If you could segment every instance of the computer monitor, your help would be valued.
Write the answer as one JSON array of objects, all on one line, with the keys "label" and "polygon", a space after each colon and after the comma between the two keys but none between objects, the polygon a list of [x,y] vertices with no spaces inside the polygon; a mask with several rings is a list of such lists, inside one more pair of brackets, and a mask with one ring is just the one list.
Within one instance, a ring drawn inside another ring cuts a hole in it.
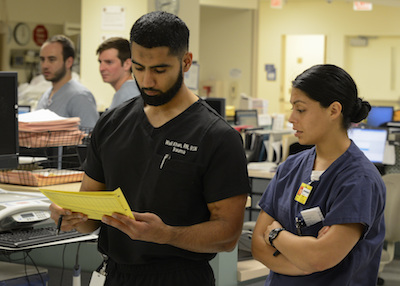
[{"label": "computer monitor", "polygon": [[221,117],[225,118],[226,114],[226,99],[224,98],[213,98],[209,97],[204,99],[208,105],[209,104]]},{"label": "computer monitor", "polygon": [[18,114],[20,114],[29,113],[31,110],[31,106],[27,105],[19,105],[18,108]]},{"label": "computer monitor", "polygon": [[394,110],[393,106],[372,106],[367,118],[367,125],[373,127],[379,127],[388,122],[392,121],[393,119]]},{"label": "computer monitor", "polygon": [[17,91],[18,84],[17,77],[17,72],[4,72],[0,71],[0,120],[1,124],[0,155],[0,169],[15,169],[18,165],[19,142],[18,139],[18,120]]},{"label": "computer monitor", "polygon": [[258,127],[258,113],[256,109],[253,109],[249,110],[236,110],[235,113],[235,124],[238,125],[245,125],[253,127]]},{"label": "computer monitor", "polygon": [[354,142],[372,163],[383,163],[388,131],[386,129],[380,128],[372,129],[374,128],[360,128],[354,127],[349,129],[348,133],[350,140],[351,138]]}]

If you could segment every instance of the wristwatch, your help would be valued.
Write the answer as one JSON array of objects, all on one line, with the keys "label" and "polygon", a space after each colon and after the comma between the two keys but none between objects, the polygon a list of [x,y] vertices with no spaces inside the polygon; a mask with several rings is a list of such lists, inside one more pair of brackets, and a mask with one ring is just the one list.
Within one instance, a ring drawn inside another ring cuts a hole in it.
[{"label": "wristwatch", "polygon": [[276,247],[273,244],[273,240],[276,239],[276,238],[281,231],[285,230],[285,228],[277,228],[272,230],[271,230],[269,234],[269,241],[271,246]]}]

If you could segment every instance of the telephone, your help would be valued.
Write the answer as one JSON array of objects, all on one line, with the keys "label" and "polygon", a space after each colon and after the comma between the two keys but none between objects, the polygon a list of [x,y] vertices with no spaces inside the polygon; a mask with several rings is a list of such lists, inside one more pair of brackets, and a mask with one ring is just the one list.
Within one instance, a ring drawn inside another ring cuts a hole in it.
[{"label": "telephone", "polygon": [[20,228],[30,227],[35,224],[45,222],[50,219],[50,213],[49,206],[51,203],[45,196],[40,193],[26,192],[11,192],[0,189],[0,231],[5,231]]}]

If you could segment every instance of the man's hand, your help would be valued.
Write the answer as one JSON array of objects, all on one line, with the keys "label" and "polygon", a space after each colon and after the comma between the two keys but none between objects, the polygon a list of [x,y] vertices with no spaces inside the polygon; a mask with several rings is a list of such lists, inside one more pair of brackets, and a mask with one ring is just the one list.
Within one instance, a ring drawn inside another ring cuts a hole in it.
[{"label": "man's hand", "polygon": [[163,222],[160,217],[152,213],[141,213],[133,212],[135,219],[133,219],[121,214],[115,213],[111,216],[103,216],[102,222],[118,229],[127,234],[131,239],[162,244],[166,244],[170,241],[171,235],[169,231],[168,231],[170,227]]},{"label": "man's hand", "polygon": [[51,212],[51,217],[55,222],[57,224],[59,219],[61,215],[63,216],[61,228],[62,231],[70,231],[70,230],[78,228],[79,226],[80,225],[88,220],[87,216],[81,213],[72,212],[69,210],[64,209],[54,203],[52,203],[49,208]]}]

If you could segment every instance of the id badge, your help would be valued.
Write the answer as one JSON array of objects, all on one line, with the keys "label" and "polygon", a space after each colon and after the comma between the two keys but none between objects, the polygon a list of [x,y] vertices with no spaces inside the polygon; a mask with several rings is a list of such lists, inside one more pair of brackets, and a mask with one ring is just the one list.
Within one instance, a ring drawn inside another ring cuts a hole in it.
[{"label": "id badge", "polygon": [[103,286],[105,283],[106,276],[96,271],[93,271],[90,282],[89,286]]},{"label": "id badge", "polygon": [[296,201],[304,205],[307,201],[311,193],[313,187],[311,185],[304,183],[302,183],[299,189],[296,194],[295,199],[294,197],[295,201]]}]

